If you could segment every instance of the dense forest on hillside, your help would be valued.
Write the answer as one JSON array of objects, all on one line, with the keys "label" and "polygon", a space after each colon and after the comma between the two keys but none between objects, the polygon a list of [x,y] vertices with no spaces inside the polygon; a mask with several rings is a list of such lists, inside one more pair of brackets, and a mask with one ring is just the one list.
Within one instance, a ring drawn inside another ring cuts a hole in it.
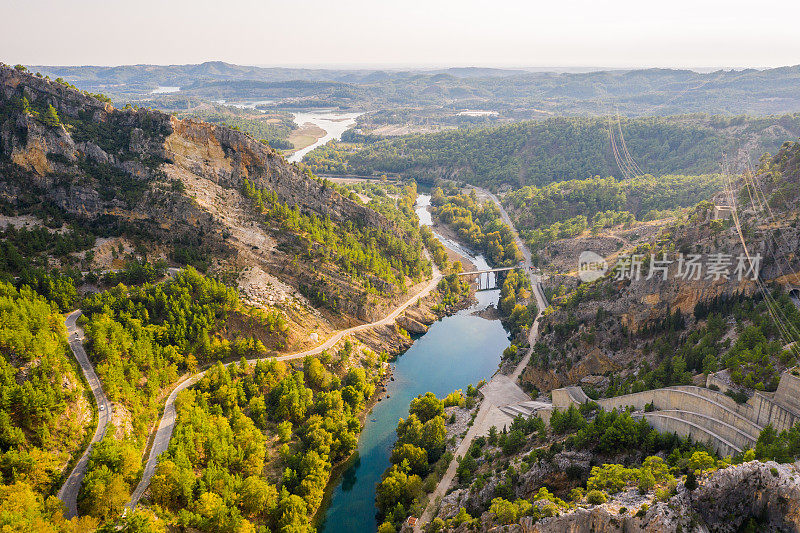
[{"label": "dense forest on hillside", "polygon": [[445,196],[441,188],[436,187],[432,193],[431,203],[435,207],[433,214],[441,222],[456,231],[460,239],[475,250],[480,251],[486,255],[491,264],[498,266],[511,266],[522,260],[523,256],[516,243],[511,229],[502,220],[500,211],[495,204],[489,201],[480,203],[472,190],[470,194],[464,194],[454,190],[450,196]]},{"label": "dense forest on hillside", "polygon": [[333,466],[348,457],[355,449],[361,426],[358,415],[373,393],[384,360],[369,350],[357,349],[347,341],[337,353],[305,358],[302,370],[296,370],[281,362],[261,361],[253,367],[243,364],[213,366],[195,388],[182,392],[177,401],[178,421],[174,437],[154,476],[151,489],[152,501],[171,514],[176,524],[208,531],[230,531],[247,530],[246,523],[283,531],[306,531],[321,502]]},{"label": "dense forest on hillside", "polygon": [[[384,207],[384,211],[400,224],[397,231],[390,230],[386,231],[348,221],[340,223],[303,211],[296,205],[291,207],[279,201],[274,192],[268,189],[259,189],[245,179],[243,190],[244,195],[252,201],[254,209],[272,226],[297,234],[301,244],[297,247],[303,251],[302,257],[312,265],[315,271],[324,272],[327,264],[335,265],[340,272],[358,281],[367,295],[389,296],[407,291],[407,280],[418,282],[431,273],[431,265],[423,253],[423,243],[417,228],[410,225],[406,216],[415,216],[412,209],[410,214],[406,211]],[[315,304],[325,306],[335,311],[341,307],[339,300],[344,296],[327,290],[322,278],[317,285],[299,287]]]},{"label": "dense forest on hillside", "polygon": [[[455,179],[495,189],[504,186],[543,186],[552,182],[601,176],[626,177],[616,164],[609,137],[609,120],[605,118],[564,118],[560,117],[537,122],[524,122],[503,126],[450,130],[432,134],[403,136],[366,144],[331,143],[310,153],[305,161],[315,173],[379,175],[383,173],[425,180],[440,178]],[[711,173],[717,171],[722,154],[733,152],[750,137],[755,145],[752,153],[758,157],[764,150],[776,150],[785,139],[800,135],[800,115],[761,118],[688,115],[684,116],[622,119],[620,125],[628,150],[644,172],[654,175]],[[770,130],[777,125],[781,133]]]},{"label": "dense forest on hillside", "polygon": [[120,510],[140,472],[141,454],[150,426],[156,420],[159,406],[163,403],[162,393],[186,372],[195,372],[199,365],[214,361],[267,355],[267,349],[259,339],[227,329],[227,319],[234,314],[245,315],[271,335],[274,345],[281,345],[286,334],[284,318],[276,312],[268,313],[243,308],[234,290],[189,268],[165,283],[131,288],[120,285],[108,291],[85,298],[83,304],[87,349],[108,396],[115,404],[118,427],[108,431],[104,440],[93,449],[79,502],[84,511],[101,518],[111,516]]},{"label": "dense forest on hillside", "polygon": [[[10,525],[18,528],[10,531],[36,530],[38,524],[51,523],[67,528],[75,526],[64,522],[61,516],[61,503],[54,497],[62,479],[62,472],[82,450],[85,440],[91,436],[93,406],[82,376],[68,348],[63,319],[56,304],[40,296],[25,285],[19,291],[9,284],[0,282],[0,393],[0,514],[0,529]],[[94,522],[90,519],[80,522],[87,528]]]},{"label": "dense forest on hillside", "polygon": [[[421,239],[430,255],[431,260],[444,272],[455,266],[449,263],[445,247],[433,234],[429,226],[420,225],[415,209],[415,204],[417,196],[417,183],[411,180],[407,182],[390,183],[386,182],[373,183],[361,182],[349,184],[339,188],[343,191],[350,191],[351,199],[356,198],[363,200],[360,196],[366,197],[368,206],[391,221],[414,240]],[[460,294],[464,292],[463,288],[457,290],[454,285],[453,290]],[[440,287],[440,292],[449,293],[449,289]],[[449,295],[443,298],[448,301],[445,305],[455,302],[449,301]]]},{"label": "dense forest on hillside", "polygon": [[717,174],[692,176],[670,175],[655,177],[648,175],[621,180],[613,178],[592,178],[553,183],[541,188],[527,186],[511,192],[503,197],[503,203],[514,219],[515,225],[532,250],[556,239],[573,237],[590,228],[593,234],[606,227],[632,223],[637,220],[647,221],[660,218],[677,209],[694,205],[700,200],[708,199],[722,188],[722,176]]},{"label": "dense forest on hillside", "polygon": [[[770,208],[778,212],[784,212],[790,214],[797,205],[797,200],[800,195],[800,142],[794,141],[787,141],[775,155],[765,154],[761,159],[758,167],[755,185],[763,189],[764,197]],[[744,187],[741,193],[741,199],[744,204],[747,191]]]},{"label": "dense forest on hillside", "polygon": [[419,230],[419,223],[414,206],[417,195],[417,184],[412,180],[405,182],[392,183],[386,182],[373,183],[359,182],[338,187],[339,191],[349,192],[350,198],[354,200],[354,192],[359,201],[365,201],[366,205],[393,222],[404,231],[415,232]]}]

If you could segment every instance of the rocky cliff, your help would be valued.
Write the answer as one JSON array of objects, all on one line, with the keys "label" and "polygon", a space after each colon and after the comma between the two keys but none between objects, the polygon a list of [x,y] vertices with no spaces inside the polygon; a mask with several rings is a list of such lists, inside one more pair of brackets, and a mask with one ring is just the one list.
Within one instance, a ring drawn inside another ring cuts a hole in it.
[{"label": "rocky cliff", "polygon": [[[388,228],[387,220],[368,208],[354,202],[297,169],[271,148],[238,131],[226,127],[189,120],[182,121],[158,111],[147,109],[118,109],[76,89],[0,65],[0,100],[3,109],[0,126],[0,156],[27,171],[34,184],[43,188],[68,211],[88,216],[117,212],[125,207],[147,211],[147,202],[142,198],[106,198],[102,196],[103,174],[97,168],[107,166],[114,170],[117,178],[148,185],[163,179],[169,168],[180,168],[226,188],[240,189],[244,178],[273,190],[281,201],[338,220],[350,220]],[[48,122],[41,117],[51,105],[58,115],[58,123]]]},{"label": "rocky cliff", "polygon": [[[517,524],[499,526],[493,514],[487,511],[480,519],[479,531],[502,531],[518,533],[580,533],[589,531],[599,533],[688,533],[697,532],[734,533],[750,526],[752,531],[800,531],[800,472],[795,465],[753,461],[717,471],[703,479],[696,490],[689,491],[679,484],[676,494],[666,501],[658,501],[652,493],[640,495],[634,490],[622,493],[603,505],[584,505],[555,516],[535,520],[531,517],[522,517]],[[468,531],[466,525],[452,531]]]},{"label": "rocky cliff", "polygon": [[357,280],[330,262],[297,261],[302,254],[320,255],[294,231],[277,228],[258,217],[250,201],[241,194],[246,179],[256,187],[274,193],[280,203],[337,224],[400,233],[385,217],[288,162],[273,149],[234,129],[191,120],[181,120],[153,109],[117,109],[98,97],[57,82],[0,65],[0,202],[14,212],[38,203],[59,210],[93,229],[99,235],[124,235],[135,240],[140,248],[204,260],[222,272],[257,265],[271,277],[270,284],[287,283],[297,288],[304,286],[338,296],[344,313],[366,321],[403,292],[404,287],[386,287],[380,279],[370,280],[369,285],[381,287],[382,294],[370,302],[364,280]]},{"label": "rocky cliff", "polygon": [[[626,237],[618,250],[610,251],[607,240],[585,238],[565,239],[550,246],[547,251],[558,259],[557,267],[550,263],[544,268],[558,268],[562,273],[550,274],[544,286],[551,292],[553,307],[543,322],[542,339],[546,347],[523,374],[523,380],[538,389],[547,391],[576,383],[589,376],[621,371],[624,378],[645,361],[654,369],[667,353],[653,348],[672,330],[687,338],[706,324],[694,316],[695,307],[742,297],[758,303],[772,283],[787,291],[797,286],[800,261],[796,251],[800,245],[796,203],[786,199],[798,186],[785,176],[772,185],[762,176],[762,183],[772,208],[752,209],[745,186],[738,192],[742,228],[750,255],[757,258],[757,268],[764,287],[753,281],[751,273],[736,274],[745,251],[732,219],[715,219],[712,203],[706,202],[677,218],[666,219],[659,224],[650,222],[624,231]],[[606,276],[592,283],[582,283],[577,275],[578,258],[584,250],[593,251],[606,259],[609,268]],[[630,268],[621,275],[615,269],[623,259],[630,263],[633,253],[638,255],[642,267],[635,272]],[[701,271],[689,275],[678,259],[699,256]],[[665,274],[658,270],[651,276],[649,265],[653,256],[658,260],[666,257],[670,264]],[[726,261],[724,275],[714,275],[709,269],[716,256]],[[749,261],[742,259],[742,266],[749,268]],[[731,343],[736,340],[737,333],[732,331]],[[727,201],[721,196],[718,203]]]}]

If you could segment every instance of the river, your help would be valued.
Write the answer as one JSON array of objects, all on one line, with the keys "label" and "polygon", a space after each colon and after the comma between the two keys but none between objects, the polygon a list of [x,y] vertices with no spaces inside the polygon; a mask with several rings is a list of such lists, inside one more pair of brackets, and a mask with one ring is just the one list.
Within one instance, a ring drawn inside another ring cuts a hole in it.
[{"label": "river", "polygon": [[317,112],[295,113],[293,121],[300,127],[307,123],[313,124],[325,131],[324,135],[312,144],[291,154],[288,159],[289,162],[298,162],[302,160],[304,156],[315,148],[321,146],[334,139],[339,140],[344,132],[356,123],[356,118],[362,113],[337,113],[331,112],[319,111]]},{"label": "river", "polygon": [[[498,320],[487,320],[473,315],[474,311],[498,302],[499,290],[477,292],[478,302],[470,308],[439,320],[392,364],[393,380],[387,383],[387,394],[366,417],[366,422],[358,443],[358,457],[342,474],[331,495],[330,502],[319,530],[327,533],[364,532],[376,531],[375,486],[390,463],[389,458],[396,439],[395,429],[399,418],[408,416],[408,405],[414,397],[429,391],[434,392],[440,398],[457,389],[465,389],[469,383],[476,384],[483,379],[488,380],[498,368],[502,350],[509,345],[508,334]],[[455,243],[436,235],[444,244],[465,255],[480,269],[489,267],[482,255],[473,256]],[[431,196],[421,194],[416,202],[421,224],[431,225],[431,217],[427,210]]]}]

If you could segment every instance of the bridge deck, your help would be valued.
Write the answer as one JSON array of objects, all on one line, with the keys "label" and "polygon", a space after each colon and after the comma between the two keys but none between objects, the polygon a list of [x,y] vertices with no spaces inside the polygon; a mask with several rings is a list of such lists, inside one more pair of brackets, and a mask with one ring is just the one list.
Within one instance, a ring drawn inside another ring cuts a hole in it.
[{"label": "bridge deck", "polygon": [[523,267],[513,266],[515,267],[506,267],[478,270],[463,272],[458,273],[459,276],[471,275],[475,275],[485,273],[506,271],[518,269]]}]

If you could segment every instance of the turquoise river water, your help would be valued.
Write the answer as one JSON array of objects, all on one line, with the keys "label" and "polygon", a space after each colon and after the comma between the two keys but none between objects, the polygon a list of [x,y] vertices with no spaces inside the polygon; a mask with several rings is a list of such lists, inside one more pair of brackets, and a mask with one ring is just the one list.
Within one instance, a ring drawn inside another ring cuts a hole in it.
[{"label": "turquoise river water", "polygon": [[[365,425],[358,442],[358,457],[342,474],[332,494],[319,530],[328,533],[372,532],[376,530],[375,487],[384,471],[390,464],[390,453],[396,438],[395,429],[399,418],[405,418],[410,401],[418,395],[431,391],[441,397],[457,389],[465,389],[469,383],[476,384],[482,379],[489,379],[497,370],[502,350],[508,345],[508,334],[498,320],[489,320],[473,315],[475,311],[497,303],[499,290],[477,292],[478,304],[438,321],[393,363],[393,380],[387,383],[387,394],[367,416]],[[417,206],[421,224],[430,224],[430,216],[426,209],[430,196],[420,195]],[[479,269],[488,266],[482,256],[469,256]],[[443,243],[463,254],[468,253],[455,243],[440,237]]]}]

